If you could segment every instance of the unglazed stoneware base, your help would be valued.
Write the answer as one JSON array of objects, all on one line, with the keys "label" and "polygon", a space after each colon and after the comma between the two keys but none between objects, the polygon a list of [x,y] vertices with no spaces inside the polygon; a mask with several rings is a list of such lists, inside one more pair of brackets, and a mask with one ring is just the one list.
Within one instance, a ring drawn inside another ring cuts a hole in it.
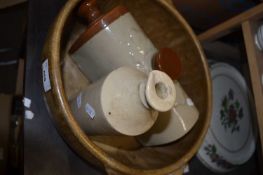
[{"label": "unglazed stoneware base", "polygon": [[63,74],[61,71],[61,62],[65,52],[68,35],[74,34],[72,28],[76,26],[77,19],[73,14],[74,10],[79,3],[79,0],[69,0],[60,12],[51,29],[43,51],[43,61],[49,60],[46,75],[49,75],[50,84],[50,88],[43,92],[54,122],[59,132],[64,139],[78,155],[89,162],[98,166],[106,168],[108,173],[135,175],[164,175],[182,173],[182,168],[196,153],[203,140],[210,122],[211,110],[211,84],[209,72],[206,60],[199,43],[190,27],[174,8],[170,0],[160,0],[156,1],[148,0],[125,0],[121,1],[109,0],[101,0],[97,2],[103,11],[107,11],[117,4],[120,3],[126,6],[134,17],[137,22],[157,48],[169,47],[176,51],[182,62],[182,72],[179,81],[186,92],[192,99],[197,108],[200,113],[199,119],[191,132],[177,142],[163,146],[149,147],[136,147],[132,150],[124,148],[125,146],[120,149],[117,145],[110,146],[106,144],[98,146],[81,128],[72,114],[65,91],[63,79]]}]

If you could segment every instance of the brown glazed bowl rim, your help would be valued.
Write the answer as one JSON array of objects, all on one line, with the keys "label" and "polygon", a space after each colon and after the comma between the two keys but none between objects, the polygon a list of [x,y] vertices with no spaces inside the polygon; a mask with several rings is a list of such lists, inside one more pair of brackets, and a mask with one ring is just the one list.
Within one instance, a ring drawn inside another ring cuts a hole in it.
[{"label": "brown glazed bowl rim", "polygon": [[[132,168],[117,160],[113,158],[90,140],[88,136],[84,132],[79,125],[75,119],[70,108],[65,92],[63,85],[62,79],[62,75],[60,66],[61,40],[62,35],[66,22],[70,15],[78,4],[79,4],[80,0],[69,0],[62,9],[59,14],[54,24],[53,28],[54,30],[49,35],[49,41],[47,48],[53,48],[43,52],[43,56],[48,55],[50,79],[51,85],[53,88],[49,91],[45,93],[46,100],[49,101],[48,97],[52,98],[54,104],[58,104],[60,111],[56,113],[64,120],[63,126],[65,125],[68,129],[71,134],[77,139],[79,146],[81,146],[85,149],[83,150],[88,152],[104,164],[105,167],[109,168],[121,173],[137,175],[163,175],[180,170],[194,155],[198,150],[201,145],[204,138],[210,122],[211,110],[211,82],[210,75],[207,63],[199,42],[196,37],[192,30],[176,9],[173,6],[171,0],[155,0],[162,6],[174,15],[189,34],[199,53],[204,66],[204,71],[206,75],[205,79],[207,83],[208,103],[206,114],[206,121],[204,126],[201,132],[198,136],[197,140],[185,155],[175,162],[162,168],[149,170]],[[71,141],[75,139],[69,138],[64,138],[68,141]],[[82,155],[81,156],[88,161],[88,158]]]}]

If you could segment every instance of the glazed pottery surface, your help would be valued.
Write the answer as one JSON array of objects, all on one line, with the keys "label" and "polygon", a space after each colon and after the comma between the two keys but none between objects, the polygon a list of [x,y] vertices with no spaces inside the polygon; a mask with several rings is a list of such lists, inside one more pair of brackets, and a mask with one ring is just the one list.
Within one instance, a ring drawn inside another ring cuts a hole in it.
[{"label": "glazed pottery surface", "polygon": [[157,51],[157,50],[152,43],[144,33],[140,27],[134,19],[131,14],[127,12],[118,18],[106,27],[102,29],[91,38],[86,41],[83,45],[72,54],[73,59],[87,78],[92,81],[98,80],[100,78],[104,76],[113,70],[122,66],[130,66],[138,69],[144,72],[148,73],[152,70],[151,61],[153,56]]},{"label": "glazed pottery surface", "polygon": [[[85,91],[82,91],[72,104],[72,109],[75,116],[86,133],[92,135],[101,135],[122,134],[132,136],[143,134],[152,127],[158,116],[158,111],[166,111],[170,110],[175,102],[176,92],[172,80],[165,73],[158,71],[154,71],[150,72],[149,77],[144,73],[134,68],[122,67],[113,71],[105,77],[89,86]],[[161,84],[163,89],[158,89],[157,84]],[[151,104],[157,105],[152,107]],[[148,92],[149,97],[146,96]]]},{"label": "glazed pottery surface", "polygon": [[211,124],[204,142],[198,153],[198,156],[201,161],[212,170],[221,172],[225,172],[231,170],[236,166],[244,163],[251,157],[255,150],[255,139],[253,133],[253,128],[251,120],[249,97],[249,92],[244,79],[240,73],[233,67],[224,63],[217,63],[212,65],[211,69],[213,84],[213,92],[214,96],[213,105],[213,111]]},{"label": "glazed pottery surface", "polygon": [[169,111],[163,113],[159,113],[157,121],[149,131],[142,135],[137,137],[141,144],[148,146],[153,146],[165,144],[175,141],[182,137],[191,130],[195,123],[197,122],[199,113],[192,101],[187,95],[181,86],[179,82],[175,80],[174,82],[176,91],[176,101],[173,108]]}]

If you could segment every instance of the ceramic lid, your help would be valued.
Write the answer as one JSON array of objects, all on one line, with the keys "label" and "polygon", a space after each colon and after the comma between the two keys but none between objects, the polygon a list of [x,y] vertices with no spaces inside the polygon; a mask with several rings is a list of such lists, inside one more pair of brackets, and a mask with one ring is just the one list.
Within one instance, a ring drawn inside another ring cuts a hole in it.
[{"label": "ceramic lid", "polygon": [[78,11],[78,15],[88,23],[90,24],[87,28],[79,37],[73,44],[69,51],[70,55],[76,51],[87,41],[95,35],[100,31],[108,26],[114,21],[120,17],[128,12],[127,8],[123,6],[118,6],[114,8],[107,13],[103,15],[101,13],[98,8],[96,4],[96,0],[84,0],[80,5]]},{"label": "ceramic lid", "polygon": [[255,150],[255,139],[253,135],[253,131],[251,119],[249,99],[249,93],[244,79],[240,73],[233,67],[224,63],[218,63],[211,66],[211,70],[213,85],[213,110],[211,124],[203,144],[198,153],[198,157],[202,162],[213,170],[220,171],[227,171],[234,167],[234,165],[239,165],[245,163],[252,155]]},{"label": "ceramic lid", "polygon": [[168,48],[163,48],[158,52],[153,60],[153,65],[154,69],[156,69],[162,71],[166,73],[170,76],[171,79],[176,80],[180,76],[181,70],[181,62],[177,55],[172,49]]}]

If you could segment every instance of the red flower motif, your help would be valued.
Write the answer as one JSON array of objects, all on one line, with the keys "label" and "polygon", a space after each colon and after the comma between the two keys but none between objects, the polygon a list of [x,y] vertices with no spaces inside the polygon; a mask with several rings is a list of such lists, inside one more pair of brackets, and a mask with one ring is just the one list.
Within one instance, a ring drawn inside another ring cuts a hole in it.
[{"label": "red flower motif", "polygon": [[228,112],[229,120],[231,122],[235,122],[237,117],[237,112],[234,107],[234,106],[231,105]]}]

